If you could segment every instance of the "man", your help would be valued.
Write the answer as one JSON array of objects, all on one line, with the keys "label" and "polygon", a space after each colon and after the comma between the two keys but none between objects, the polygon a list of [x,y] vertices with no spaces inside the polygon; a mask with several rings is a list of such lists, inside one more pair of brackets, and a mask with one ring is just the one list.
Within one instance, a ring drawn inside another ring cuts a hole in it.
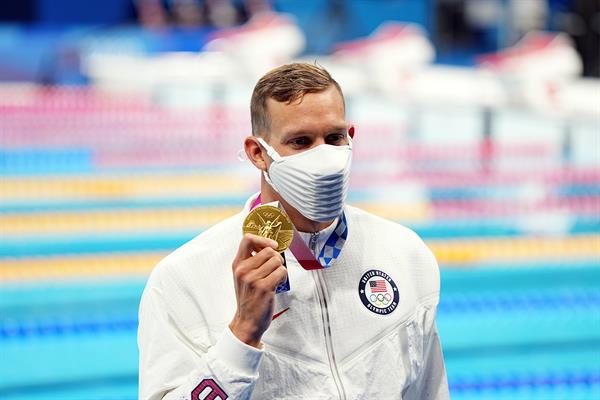
[{"label": "man", "polygon": [[[261,192],[249,199],[243,211],[211,228],[165,258],[151,274],[141,302],[138,340],[140,351],[140,399],[447,399],[448,393],[444,364],[435,324],[435,312],[439,297],[439,272],[434,256],[413,231],[344,204],[351,158],[353,129],[345,121],[345,105],[340,87],[323,68],[306,64],[288,64],[273,70],[259,80],[251,97],[252,136],[245,138],[244,147],[249,160],[261,171]],[[247,214],[260,203],[281,206],[299,233],[288,250],[279,255],[276,241],[241,232]],[[289,290],[276,290],[280,285],[289,286]]]}]

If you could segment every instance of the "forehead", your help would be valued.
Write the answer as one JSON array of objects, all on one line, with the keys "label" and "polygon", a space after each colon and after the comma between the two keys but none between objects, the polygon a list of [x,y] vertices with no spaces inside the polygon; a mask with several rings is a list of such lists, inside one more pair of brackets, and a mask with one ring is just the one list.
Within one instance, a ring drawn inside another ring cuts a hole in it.
[{"label": "forehead", "polygon": [[321,131],[339,127],[343,128],[345,121],[345,112],[343,99],[341,94],[337,88],[333,85],[324,91],[306,94],[301,98],[295,100],[288,104],[287,102],[279,102],[271,98],[267,99],[267,111],[271,120],[270,129],[270,133],[276,135],[285,135],[297,131],[302,131],[308,133],[320,133]]}]

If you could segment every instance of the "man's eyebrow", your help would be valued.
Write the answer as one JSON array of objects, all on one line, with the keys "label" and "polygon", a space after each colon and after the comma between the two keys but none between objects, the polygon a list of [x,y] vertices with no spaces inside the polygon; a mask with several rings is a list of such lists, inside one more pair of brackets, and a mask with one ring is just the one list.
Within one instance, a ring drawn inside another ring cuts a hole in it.
[{"label": "man's eyebrow", "polygon": [[328,133],[347,133],[348,131],[348,127],[344,125],[345,126],[336,127],[329,130]]},{"label": "man's eyebrow", "polygon": [[[303,129],[299,129],[301,130],[292,131],[283,134],[281,138],[281,143],[284,144],[286,140],[292,137],[309,136],[315,136],[314,132],[308,131]],[[348,128],[345,124],[344,125],[332,126],[326,130],[326,134],[347,132]]]},{"label": "man's eyebrow", "polygon": [[281,138],[281,144],[285,143],[289,138],[297,136],[313,136],[314,134],[306,130],[300,129],[301,130],[291,131],[283,134]]}]

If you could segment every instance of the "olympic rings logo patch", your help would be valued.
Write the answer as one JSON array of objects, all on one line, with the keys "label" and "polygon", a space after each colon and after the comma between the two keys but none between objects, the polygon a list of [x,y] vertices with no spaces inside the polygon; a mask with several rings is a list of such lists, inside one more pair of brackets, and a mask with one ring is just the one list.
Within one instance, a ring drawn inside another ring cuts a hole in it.
[{"label": "olympic rings logo patch", "polygon": [[389,275],[382,271],[373,269],[364,273],[359,282],[359,296],[364,306],[372,312],[381,315],[386,315],[392,312],[397,308],[399,301],[399,292],[395,283]]}]

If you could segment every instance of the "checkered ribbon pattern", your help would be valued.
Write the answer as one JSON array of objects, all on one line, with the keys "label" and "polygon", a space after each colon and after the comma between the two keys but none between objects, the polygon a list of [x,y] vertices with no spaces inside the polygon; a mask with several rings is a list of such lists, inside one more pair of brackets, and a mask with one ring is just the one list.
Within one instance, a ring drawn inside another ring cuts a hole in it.
[{"label": "checkered ribbon pattern", "polygon": [[318,257],[319,263],[325,268],[329,268],[334,260],[336,259],[341,252],[347,238],[348,230],[345,214],[343,212],[335,229],[327,240]]}]

